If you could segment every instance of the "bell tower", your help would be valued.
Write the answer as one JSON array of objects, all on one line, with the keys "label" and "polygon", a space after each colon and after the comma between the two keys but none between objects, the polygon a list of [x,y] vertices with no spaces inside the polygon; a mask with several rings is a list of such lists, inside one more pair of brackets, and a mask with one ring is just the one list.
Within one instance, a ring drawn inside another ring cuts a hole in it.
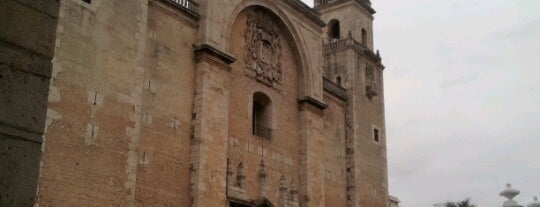
[{"label": "bell tower", "polygon": [[387,206],[389,199],[388,192],[384,103],[383,76],[384,67],[379,52],[374,49],[373,38],[373,23],[375,11],[371,6],[371,0],[315,0],[315,8],[321,15],[321,19],[327,24],[323,38],[324,76],[325,90],[330,91],[337,86],[346,92],[345,138],[346,156],[347,207],[370,206]]},{"label": "bell tower", "polygon": [[375,14],[375,10],[371,6],[371,0],[315,0],[315,8],[321,15],[322,20],[327,23],[327,26],[325,34],[325,40],[329,42],[338,39],[346,38],[350,33],[354,39],[360,42],[369,49],[373,50],[373,15]]}]

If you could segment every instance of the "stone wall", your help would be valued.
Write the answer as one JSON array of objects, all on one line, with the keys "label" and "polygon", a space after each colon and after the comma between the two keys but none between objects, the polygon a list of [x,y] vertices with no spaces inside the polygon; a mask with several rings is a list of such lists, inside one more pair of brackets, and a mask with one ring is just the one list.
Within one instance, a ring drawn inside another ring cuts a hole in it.
[{"label": "stone wall", "polygon": [[324,131],[323,131],[325,143],[324,149],[321,153],[321,159],[325,162],[324,169],[324,206],[347,206],[347,182],[346,131],[345,129],[346,125],[346,119],[345,114],[346,110],[346,101],[341,99],[330,93],[326,92],[325,96],[325,101],[328,105],[324,112]]},{"label": "stone wall", "polygon": [[[348,134],[347,152],[348,160],[347,169],[351,171],[348,175],[349,206],[388,206],[388,194],[384,106],[383,67],[379,58],[374,52],[373,37],[373,13],[356,1],[343,1],[335,4],[318,7],[318,11],[322,14],[321,18],[326,22],[336,19],[340,22],[341,40],[334,40],[326,39],[327,42],[341,42],[349,45],[329,51],[325,56],[325,77],[336,83],[341,79],[341,84],[347,89],[349,96],[346,112],[347,116]],[[362,29],[366,29],[367,37],[367,45],[358,45],[362,38]],[[375,141],[374,135],[378,133],[379,141]],[[348,18],[353,15],[359,18]]]},{"label": "stone wall", "polygon": [[139,158],[139,147],[143,113],[143,97],[145,93],[145,66],[147,18],[148,2],[144,0],[117,0],[113,1],[93,0],[90,4],[77,0],[61,0],[56,47],[47,116],[47,124],[42,163],[38,202],[40,206],[109,206],[113,205],[133,206],[135,202],[136,182]]},{"label": "stone wall", "polygon": [[42,135],[44,131],[49,83],[52,69],[51,60],[53,56],[58,16],[59,2],[54,0],[38,1],[14,0],[1,0],[0,5],[0,153],[0,206],[30,206],[34,203],[38,180],[42,141]]},{"label": "stone wall", "polygon": [[196,25],[192,19],[188,18],[177,10],[158,1],[153,1],[149,8],[145,62],[146,66],[144,78],[144,88],[142,105],[141,109],[142,117],[141,133],[138,151],[139,160],[138,165],[135,196],[138,205],[147,206],[177,206],[181,204],[187,206],[190,202],[189,192],[190,160],[190,139],[195,81],[195,63],[192,45],[196,40]]},{"label": "stone wall", "polygon": [[[268,10],[258,7],[248,7],[238,15],[232,29],[231,40],[231,53],[240,60],[232,64],[230,75],[232,84],[230,88],[229,111],[229,140],[232,144],[229,149],[228,156],[234,166],[243,163],[246,177],[247,200],[254,200],[266,197],[273,203],[278,203],[280,199],[280,179],[284,178],[288,195],[292,181],[298,183],[299,178],[300,152],[301,147],[300,136],[300,112],[298,106],[298,94],[299,76],[301,69],[297,61],[298,51],[287,30],[281,28],[285,27],[279,18]],[[251,74],[249,58],[253,58],[249,50],[265,50],[264,46],[251,42],[252,35],[258,35],[249,32],[250,26],[255,21],[267,21],[262,30],[270,35],[275,32],[274,44],[265,49],[276,50],[276,59],[272,59],[273,55],[262,52],[256,55],[261,55],[261,61],[266,61],[276,67],[272,71],[280,74],[281,81],[269,81],[274,84],[261,81]],[[264,127],[271,129],[271,137],[266,137],[254,135],[252,122],[254,98],[254,93],[264,93],[269,99],[268,112],[268,121]],[[262,169],[260,165],[263,160],[265,165],[265,180],[263,184],[259,176]]]},{"label": "stone wall", "polygon": [[[355,137],[356,141],[355,146],[355,162],[357,182],[356,185],[359,195],[359,203],[366,204],[369,206],[387,206],[388,196],[386,135],[384,115],[383,70],[373,62],[364,57],[358,63],[355,76],[356,80],[356,89],[353,93],[357,97],[354,108],[355,116]],[[377,95],[371,98],[368,97],[366,87],[366,71],[368,67],[372,67],[375,73]],[[379,130],[379,141],[374,141],[374,129]]]},{"label": "stone wall", "polygon": [[[46,129],[38,198],[38,205],[43,206],[227,206],[230,199],[238,199],[247,202],[270,202],[278,206],[345,206],[353,201],[368,206],[384,206],[379,201],[386,197],[386,173],[385,142],[373,143],[370,135],[373,126],[379,127],[384,135],[384,116],[382,94],[369,100],[364,93],[363,66],[369,63],[351,49],[333,58],[333,76],[342,75],[350,101],[323,91],[322,24],[313,11],[294,0],[262,0],[198,1],[200,18],[166,0],[93,0],[89,3],[79,0],[62,0],[60,4],[60,11],[48,102],[40,106],[47,111],[47,121],[40,126]],[[268,127],[274,130],[269,140],[252,134],[253,96],[255,92],[263,92],[271,99],[272,115]],[[274,24],[275,30],[268,32],[265,26],[248,31],[250,10],[267,15],[263,25]],[[272,68],[272,76],[258,70]],[[351,158],[348,149],[358,153]],[[375,75],[382,81],[382,70]]]}]

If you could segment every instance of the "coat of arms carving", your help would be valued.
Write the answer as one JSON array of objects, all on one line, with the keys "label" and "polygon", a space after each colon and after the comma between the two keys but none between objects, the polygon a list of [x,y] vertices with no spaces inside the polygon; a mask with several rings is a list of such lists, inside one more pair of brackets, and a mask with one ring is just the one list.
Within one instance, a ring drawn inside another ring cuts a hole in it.
[{"label": "coat of arms carving", "polygon": [[247,13],[247,26],[245,32],[245,53],[246,75],[255,79],[271,87],[278,89],[282,81],[282,66],[281,62],[282,54],[280,38],[276,26],[272,21],[272,16],[265,12],[256,11],[252,11]]}]

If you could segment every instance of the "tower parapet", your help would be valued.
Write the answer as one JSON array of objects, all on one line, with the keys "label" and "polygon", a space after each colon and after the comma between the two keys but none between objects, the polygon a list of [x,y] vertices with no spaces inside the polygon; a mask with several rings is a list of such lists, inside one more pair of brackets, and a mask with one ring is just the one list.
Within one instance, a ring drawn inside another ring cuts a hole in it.
[{"label": "tower parapet", "polygon": [[376,12],[371,6],[371,1],[369,0],[315,0],[314,2],[314,6],[316,9],[320,9],[326,7],[330,7],[335,6],[349,2],[353,2],[357,3],[363,7],[367,10],[372,14],[375,14]]}]

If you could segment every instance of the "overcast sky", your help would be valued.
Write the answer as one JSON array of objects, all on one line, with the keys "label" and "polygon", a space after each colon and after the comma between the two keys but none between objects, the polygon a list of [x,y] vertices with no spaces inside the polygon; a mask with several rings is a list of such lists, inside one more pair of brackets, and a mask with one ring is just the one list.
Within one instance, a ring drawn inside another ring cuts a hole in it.
[{"label": "overcast sky", "polygon": [[[385,66],[385,89],[390,193],[400,198],[402,207],[425,207],[449,200],[460,200],[468,196],[481,207],[501,207],[504,199],[497,196],[509,181],[522,192],[516,199],[523,205],[530,203],[534,195],[540,195],[540,0],[372,0],[373,6],[377,11],[375,18],[375,47],[380,50]],[[308,5],[312,5],[312,0],[304,0]]]}]

